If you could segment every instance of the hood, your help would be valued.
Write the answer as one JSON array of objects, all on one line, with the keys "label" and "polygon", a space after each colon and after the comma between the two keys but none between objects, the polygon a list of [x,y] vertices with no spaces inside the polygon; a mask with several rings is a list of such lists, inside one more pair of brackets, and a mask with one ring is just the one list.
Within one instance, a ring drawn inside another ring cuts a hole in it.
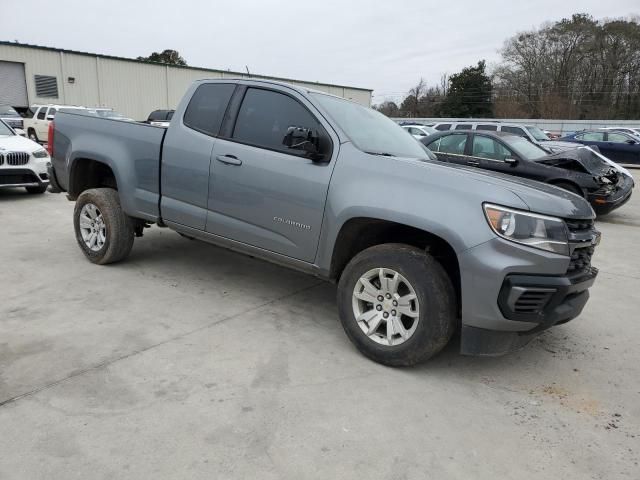
[{"label": "hood", "polygon": [[558,152],[534,160],[535,162],[554,166],[562,168],[565,166],[569,169],[572,162],[576,162],[583,167],[586,172],[594,176],[607,176],[612,174],[612,169],[615,173],[616,169],[601,156],[589,148],[582,147]]},{"label": "hood", "polygon": [[[485,201],[492,202],[492,197],[497,187],[507,190],[519,198],[532,212],[565,218],[594,218],[595,214],[587,201],[583,198],[558,187],[549,184],[510,175],[469,167],[437,161],[422,161],[425,165],[441,167],[465,176],[468,180],[474,180],[488,186],[485,190]],[[519,208],[514,205],[504,205],[510,207]]]},{"label": "hood", "polygon": [[32,153],[37,150],[43,149],[43,147],[29,139],[22,137],[18,135],[12,135],[10,136],[0,136],[0,151],[19,151]]}]

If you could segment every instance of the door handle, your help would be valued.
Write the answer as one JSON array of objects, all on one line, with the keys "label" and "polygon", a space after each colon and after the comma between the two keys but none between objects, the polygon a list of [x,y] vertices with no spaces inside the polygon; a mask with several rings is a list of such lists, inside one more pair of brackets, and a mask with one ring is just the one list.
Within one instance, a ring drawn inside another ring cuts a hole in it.
[{"label": "door handle", "polygon": [[226,164],[231,165],[239,166],[242,165],[242,160],[238,159],[236,156],[232,155],[219,155],[215,157],[219,161]]},{"label": "door handle", "polygon": [[473,160],[468,160],[468,165],[475,166],[479,166],[481,162]]}]

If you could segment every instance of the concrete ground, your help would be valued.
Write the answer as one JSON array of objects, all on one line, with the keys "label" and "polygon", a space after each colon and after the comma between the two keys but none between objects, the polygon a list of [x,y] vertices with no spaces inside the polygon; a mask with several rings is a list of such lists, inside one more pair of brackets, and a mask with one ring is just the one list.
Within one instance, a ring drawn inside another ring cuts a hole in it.
[{"label": "concrete ground", "polygon": [[414,369],[391,369],[370,362],[355,351],[336,319],[335,287],[304,275],[181,237],[166,229],[153,228],[137,241],[128,262],[101,268],[86,261],[75,242],[72,229],[72,204],[61,195],[28,196],[19,190],[0,193],[0,458],[0,479],[300,479],[304,478],[459,479],[640,479],[640,255],[640,192],[625,206],[597,223],[604,237],[594,260],[601,272],[583,315],[574,321],[547,332],[521,352],[500,358],[460,357],[456,340],[434,360]]}]

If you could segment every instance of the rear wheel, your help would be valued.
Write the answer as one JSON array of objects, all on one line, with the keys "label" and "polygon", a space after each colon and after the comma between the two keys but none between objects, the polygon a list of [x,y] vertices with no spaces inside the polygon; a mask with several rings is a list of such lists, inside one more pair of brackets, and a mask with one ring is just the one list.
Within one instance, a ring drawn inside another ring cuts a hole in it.
[{"label": "rear wheel", "polygon": [[46,192],[48,185],[43,185],[31,187],[25,187],[27,192],[30,194],[42,194]]},{"label": "rear wheel", "polygon": [[74,225],[77,241],[85,256],[92,262],[98,264],[107,264],[119,261],[127,257],[133,245],[134,237],[134,226],[131,218],[126,215],[121,208],[117,191],[109,188],[99,188],[88,190],[82,193],[77,200],[74,212]]},{"label": "rear wheel", "polygon": [[341,322],[350,340],[364,355],[379,363],[392,366],[410,366],[426,360],[440,351],[449,341],[455,330],[455,292],[449,277],[440,264],[422,250],[404,244],[386,244],[372,247],[360,253],[347,265],[340,279],[338,291],[338,304]]}]

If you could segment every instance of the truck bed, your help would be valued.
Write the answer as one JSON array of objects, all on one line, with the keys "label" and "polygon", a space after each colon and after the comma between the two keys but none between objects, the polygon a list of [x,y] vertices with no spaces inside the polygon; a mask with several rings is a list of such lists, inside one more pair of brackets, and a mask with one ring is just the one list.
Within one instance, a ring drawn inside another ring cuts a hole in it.
[{"label": "truck bed", "polygon": [[128,122],[96,117],[82,112],[59,111],[55,119],[54,154],[52,160],[58,184],[65,191],[69,190],[70,176],[74,174],[74,162],[79,159],[90,159],[108,165],[115,174],[122,207],[126,213],[134,217],[146,219],[153,221],[159,216],[158,206],[160,190],[160,167],[162,144],[166,129],[136,122]]}]

